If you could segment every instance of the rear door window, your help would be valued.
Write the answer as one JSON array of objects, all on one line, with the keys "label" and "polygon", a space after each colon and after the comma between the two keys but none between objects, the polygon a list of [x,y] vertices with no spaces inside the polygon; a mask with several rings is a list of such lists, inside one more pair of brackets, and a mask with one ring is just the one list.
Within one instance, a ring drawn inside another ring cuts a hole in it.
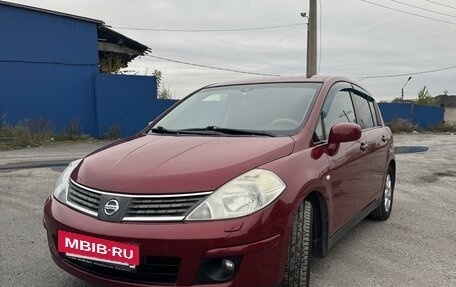
[{"label": "rear door window", "polygon": [[368,100],[369,106],[373,117],[374,125],[375,126],[379,126],[378,116],[376,110],[375,104],[373,100],[371,101]]},{"label": "rear door window", "polygon": [[[356,110],[357,116],[357,121],[356,123],[360,125],[361,129],[365,129],[372,128],[377,125],[375,110],[373,110],[373,99],[368,96],[357,91],[352,92],[353,98],[353,102]],[[369,103],[372,102],[372,105]]]}]

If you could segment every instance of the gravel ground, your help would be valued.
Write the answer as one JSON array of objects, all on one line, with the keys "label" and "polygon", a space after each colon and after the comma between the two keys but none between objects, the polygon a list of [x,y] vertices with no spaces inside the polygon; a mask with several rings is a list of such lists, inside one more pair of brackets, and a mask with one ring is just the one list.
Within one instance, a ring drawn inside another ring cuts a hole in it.
[{"label": "gravel ground", "polygon": [[314,260],[312,278],[315,286],[456,286],[456,135],[399,135],[395,137],[395,146],[425,145],[431,149],[424,153],[397,154],[397,176],[393,212],[389,220],[385,222],[365,220],[330,250],[328,257]]},{"label": "gravel ground", "polygon": [[[431,147],[426,153],[397,154],[397,181],[393,212],[389,220],[385,222],[379,222],[364,220],[332,248],[325,259],[314,259],[311,278],[313,287],[346,286],[456,286],[456,135],[395,135],[396,146],[421,145]],[[95,287],[69,275],[55,266],[50,257],[42,224],[42,208],[45,200],[52,190],[63,164],[73,159],[78,158],[108,142],[70,143],[52,145],[47,147],[0,152],[0,256],[0,287],[32,286],[55,287],[59,286],[78,287],[86,286]]]}]

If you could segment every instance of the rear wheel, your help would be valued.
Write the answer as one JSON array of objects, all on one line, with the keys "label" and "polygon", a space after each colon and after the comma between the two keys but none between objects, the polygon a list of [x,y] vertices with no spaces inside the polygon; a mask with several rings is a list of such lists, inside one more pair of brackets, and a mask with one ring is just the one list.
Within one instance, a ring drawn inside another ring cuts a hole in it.
[{"label": "rear wheel", "polygon": [[289,243],[288,254],[286,262],[284,277],[282,287],[308,287],[309,285],[311,253],[312,253],[312,221],[313,211],[311,203],[306,200],[299,208],[294,221]]},{"label": "rear wheel", "polygon": [[393,169],[389,166],[385,179],[384,188],[381,205],[370,214],[370,218],[377,220],[383,221],[388,219],[391,213],[393,202],[394,189],[395,181],[395,177]]}]

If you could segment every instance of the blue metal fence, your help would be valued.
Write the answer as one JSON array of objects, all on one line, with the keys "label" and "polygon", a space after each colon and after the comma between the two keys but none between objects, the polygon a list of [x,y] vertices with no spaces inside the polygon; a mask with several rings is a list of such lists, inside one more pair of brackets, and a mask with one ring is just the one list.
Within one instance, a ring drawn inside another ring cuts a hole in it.
[{"label": "blue metal fence", "polygon": [[156,78],[148,76],[110,75],[112,74],[99,74],[96,78],[96,106],[98,122],[98,136],[101,137],[107,133],[111,127],[119,126],[121,128],[122,136],[129,136],[136,133],[146,126],[148,122],[152,120],[177,101],[173,100],[161,100],[157,99],[157,93]]},{"label": "blue metal fence", "polygon": [[429,106],[412,103],[379,103],[379,107],[382,113],[385,122],[388,123],[395,119],[400,118],[411,122],[423,128],[443,123],[444,119],[444,109],[440,107]]},{"label": "blue metal fence", "polygon": [[96,23],[82,21],[65,17],[12,7],[5,5],[0,5],[0,113],[1,119],[13,124],[26,119],[33,119],[45,118],[50,121],[56,130],[62,130],[74,119],[78,120],[83,131],[90,134],[95,134],[95,104],[94,75],[98,73],[97,32],[97,27]]},{"label": "blue metal fence", "polygon": [[161,101],[156,99],[156,77],[147,77],[98,74],[97,23],[73,18],[0,4],[0,125],[2,121],[13,124],[26,120],[33,122],[43,119],[56,131],[62,131],[77,120],[81,132],[101,138],[112,126],[120,125],[123,136],[133,135],[150,121],[175,102],[171,100]]}]

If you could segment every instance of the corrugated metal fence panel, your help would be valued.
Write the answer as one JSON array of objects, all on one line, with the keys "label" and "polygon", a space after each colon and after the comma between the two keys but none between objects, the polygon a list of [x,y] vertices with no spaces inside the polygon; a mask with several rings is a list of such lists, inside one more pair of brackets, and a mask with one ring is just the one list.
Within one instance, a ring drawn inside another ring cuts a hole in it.
[{"label": "corrugated metal fence panel", "polygon": [[71,64],[96,66],[98,62],[97,26],[95,23],[78,20],[71,18],[3,5],[0,4],[0,25],[1,45],[0,60],[5,60],[35,62],[59,62],[71,65]]},{"label": "corrugated metal fence panel", "polygon": [[426,128],[430,126],[437,125],[443,123],[444,119],[444,109],[440,107],[429,106],[409,103],[379,103],[379,107],[382,113],[385,123],[388,123],[395,119],[401,118],[409,121],[421,127]]},{"label": "corrugated metal fence panel", "polygon": [[145,127],[148,123],[177,101],[173,100],[157,100],[157,93],[156,78],[148,76],[115,75],[107,74],[99,74],[96,78],[96,100],[98,123],[98,136],[103,137],[108,131],[112,127],[117,125],[121,127],[122,136],[130,136],[135,134]]},{"label": "corrugated metal fence panel", "polygon": [[94,77],[98,73],[97,34],[97,24],[13,7],[0,5],[0,115],[2,119],[13,124],[26,119],[36,120],[42,117],[51,122],[56,130],[62,130],[74,119],[79,119],[82,131],[96,136],[95,98]]},{"label": "corrugated metal fence panel", "polygon": [[378,103],[379,107],[381,111],[385,123],[387,123],[391,122],[391,120],[399,118],[411,121],[412,117],[412,115],[411,104],[401,103]]},{"label": "corrugated metal fence panel", "polygon": [[444,109],[440,107],[426,106],[422,105],[414,104],[412,108],[413,108],[413,113],[412,122],[416,124],[421,127],[425,127],[433,126],[438,124],[442,124],[444,121]]},{"label": "corrugated metal fence panel", "polygon": [[28,119],[34,121],[43,118],[50,122],[57,132],[66,128],[72,120],[79,120],[82,131],[91,134],[96,134],[95,124],[94,89],[94,75],[82,67],[74,67],[70,69],[58,65],[54,66],[18,64],[0,64],[0,114],[4,121],[13,124]]}]

